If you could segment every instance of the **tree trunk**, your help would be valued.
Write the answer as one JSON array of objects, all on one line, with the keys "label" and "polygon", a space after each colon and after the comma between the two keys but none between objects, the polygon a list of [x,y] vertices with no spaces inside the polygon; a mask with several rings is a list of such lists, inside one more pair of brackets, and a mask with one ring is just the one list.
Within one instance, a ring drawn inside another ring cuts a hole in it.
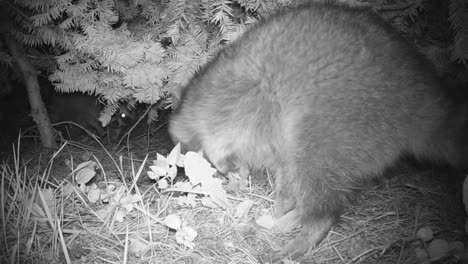
[{"label": "tree trunk", "polygon": [[31,115],[38,128],[39,133],[41,140],[42,146],[49,149],[57,147],[54,137],[54,131],[51,125],[50,120],[47,114],[47,111],[40,93],[40,87],[38,83],[37,73],[32,64],[27,59],[23,48],[20,43],[17,42],[10,37],[6,37],[4,40],[11,54],[15,59],[18,66],[23,75],[26,88],[31,109]]}]

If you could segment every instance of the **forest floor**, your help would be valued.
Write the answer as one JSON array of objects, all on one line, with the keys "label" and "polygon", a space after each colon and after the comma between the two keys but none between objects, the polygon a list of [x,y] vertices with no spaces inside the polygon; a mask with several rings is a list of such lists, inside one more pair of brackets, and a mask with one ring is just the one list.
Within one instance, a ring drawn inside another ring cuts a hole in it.
[{"label": "forest floor", "polygon": [[[258,263],[258,255],[270,249],[278,250],[293,237],[297,231],[285,233],[259,228],[252,223],[270,210],[274,197],[271,175],[266,171],[250,175],[247,187],[232,189],[224,183],[230,207],[203,206],[201,199],[202,194],[196,194],[187,204],[180,201],[187,194],[162,191],[155,180],[148,177],[149,165],[153,165],[157,153],[167,155],[173,146],[167,133],[167,122],[162,120],[151,131],[143,128],[131,134],[129,140],[120,145],[98,144],[93,140],[65,142],[54,154],[43,154],[38,143],[30,139],[11,143],[15,146],[0,164],[1,180],[0,198],[2,209],[1,220],[0,263]],[[438,256],[430,248],[433,241],[445,241],[451,247],[465,242],[464,215],[462,200],[463,177],[450,169],[416,166],[409,162],[401,162],[382,179],[362,187],[358,201],[342,215],[340,220],[318,247],[296,261],[282,260],[286,263],[459,263],[459,253],[450,250]],[[236,211],[247,201],[249,206],[241,217]],[[422,230],[431,233],[428,238],[421,235]],[[83,177],[88,177],[86,183],[79,185]],[[184,181],[183,175],[176,180]],[[93,196],[93,190],[100,193]]]}]

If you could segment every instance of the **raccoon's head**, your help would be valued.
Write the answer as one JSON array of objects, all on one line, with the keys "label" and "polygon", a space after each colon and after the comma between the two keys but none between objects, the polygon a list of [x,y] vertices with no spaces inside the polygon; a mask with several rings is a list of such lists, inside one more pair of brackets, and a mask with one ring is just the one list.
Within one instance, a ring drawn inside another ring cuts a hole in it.
[{"label": "raccoon's head", "polygon": [[136,118],[136,113],[135,109],[131,109],[125,104],[121,104],[116,112],[112,117],[108,127],[108,134],[110,142],[117,142],[120,138],[125,130],[135,122]]},{"label": "raccoon's head", "polygon": [[112,116],[110,124],[110,127],[115,128],[122,127],[126,127],[130,125],[135,121],[136,117],[136,113],[135,109],[129,109],[127,105],[120,105],[119,108],[116,113]]}]

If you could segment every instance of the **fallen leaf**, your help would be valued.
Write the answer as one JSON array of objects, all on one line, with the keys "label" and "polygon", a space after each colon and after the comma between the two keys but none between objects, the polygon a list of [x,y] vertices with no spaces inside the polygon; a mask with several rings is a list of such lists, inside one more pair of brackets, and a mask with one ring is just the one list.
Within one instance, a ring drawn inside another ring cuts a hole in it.
[{"label": "fallen leaf", "polygon": [[214,203],[212,199],[210,197],[206,196],[202,197],[201,201],[203,206],[209,208],[215,209],[219,207],[216,203]]},{"label": "fallen leaf", "polygon": [[168,171],[169,167],[169,166],[166,161],[162,161],[156,160],[155,162],[154,160],[154,165],[150,166],[149,167],[153,173],[155,173],[157,176],[162,177],[166,175]]},{"label": "fallen leaf", "polygon": [[172,150],[168,156],[167,160],[169,165],[171,166],[175,166],[180,157],[181,146],[179,142]]},{"label": "fallen leaf", "polygon": [[147,174],[150,179],[155,180],[159,179],[161,176],[156,173],[152,171],[147,171]]},{"label": "fallen leaf", "polygon": [[432,260],[436,260],[448,255],[450,250],[449,245],[447,241],[442,239],[434,239],[429,245],[427,249],[429,255],[431,259]]},{"label": "fallen leaf", "polygon": [[123,218],[127,215],[128,212],[124,208],[120,208],[116,211],[115,216],[115,220],[118,222],[123,222]]},{"label": "fallen leaf", "polygon": [[160,189],[166,189],[170,186],[169,185],[166,179],[164,178],[160,180],[157,183],[157,187]]},{"label": "fallen leaf", "polygon": [[75,171],[77,171],[83,168],[87,167],[91,169],[95,169],[98,166],[96,162],[92,161],[87,161],[83,162],[79,164],[78,165],[75,169]]},{"label": "fallen leaf", "polygon": [[418,263],[422,263],[428,261],[429,259],[429,257],[425,249],[421,248],[416,248],[415,251],[416,258],[418,261]]},{"label": "fallen leaf", "polygon": [[88,190],[88,195],[87,193],[88,198],[91,203],[95,203],[99,201],[101,196],[101,191],[94,183]]},{"label": "fallen leaf", "polygon": [[75,177],[75,182],[76,180],[77,184],[85,184],[89,182],[96,174],[95,170],[88,167],[84,167],[78,171]]},{"label": "fallen leaf", "polygon": [[196,203],[195,197],[196,199],[196,194],[188,193],[190,194],[179,196],[177,202],[178,200],[178,205],[183,206],[187,206],[187,205],[191,207],[191,208],[195,208],[197,201]]},{"label": "fallen leaf", "polygon": [[185,155],[184,154],[180,154],[179,158],[176,164],[177,167],[184,167],[185,157]]},{"label": "fallen leaf", "polygon": [[185,172],[191,183],[194,185],[201,183],[202,179],[206,177],[213,176],[217,169],[212,168],[211,164],[198,154],[194,152],[187,152],[185,156],[184,164]]},{"label": "fallen leaf", "polygon": [[35,203],[34,202],[30,208],[31,213],[35,216],[39,218],[45,217],[46,215],[44,211],[38,204]]},{"label": "fallen leaf", "polygon": [[194,244],[193,241],[197,235],[197,233],[193,228],[186,226],[184,226],[184,227],[176,232],[175,236],[176,240],[179,244],[184,245],[189,248],[194,248]]},{"label": "fallen leaf", "polygon": [[143,256],[145,252],[149,250],[150,248],[149,244],[144,241],[144,240],[137,238],[130,238],[129,240],[130,242],[129,247],[129,251],[139,257]]},{"label": "fallen leaf", "polygon": [[62,197],[65,197],[70,195],[74,190],[74,186],[73,186],[67,182],[68,183],[63,184],[62,187],[62,192],[61,190]]},{"label": "fallen leaf", "polygon": [[181,217],[175,214],[171,214],[165,217],[164,224],[170,228],[172,229],[179,230],[181,227],[182,222]]},{"label": "fallen leaf", "polygon": [[250,210],[253,205],[253,201],[251,200],[246,200],[244,201],[243,201],[236,206],[236,209],[235,218],[244,219],[242,218],[247,218],[248,214]]},{"label": "fallen leaf", "polygon": [[299,226],[300,222],[300,218],[298,214],[297,210],[292,210],[278,219],[272,216],[271,212],[269,212],[256,220],[257,225],[258,225],[269,230],[273,228],[274,227],[276,227],[283,232],[288,232]]},{"label": "fallen leaf", "polygon": [[222,184],[222,180],[220,179],[215,178],[210,175],[211,176],[203,177],[202,180],[201,184],[203,192],[208,193],[213,201],[214,202],[220,207],[224,209],[228,207],[230,204],[228,200],[227,199],[226,192],[223,187]]},{"label": "fallen leaf", "polygon": [[275,220],[271,213],[268,213],[260,217],[255,221],[257,225],[268,230],[270,230],[274,228],[275,224]]},{"label": "fallen leaf", "polygon": [[429,227],[423,227],[419,229],[416,235],[416,237],[420,239],[425,242],[427,242],[433,239],[433,232],[431,228]]},{"label": "fallen leaf", "polygon": [[85,161],[89,161],[91,159],[92,155],[90,152],[87,151],[83,153],[81,157],[82,160]]}]

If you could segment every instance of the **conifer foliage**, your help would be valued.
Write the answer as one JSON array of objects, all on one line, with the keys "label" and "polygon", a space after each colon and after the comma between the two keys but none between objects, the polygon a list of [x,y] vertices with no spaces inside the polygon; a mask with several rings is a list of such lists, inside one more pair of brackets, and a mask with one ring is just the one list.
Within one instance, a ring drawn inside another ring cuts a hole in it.
[{"label": "conifer foliage", "polygon": [[[7,11],[15,24],[13,31],[16,39],[26,47],[30,58],[39,70],[46,71],[57,90],[64,92],[73,92],[78,91],[100,95],[109,106],[102,119],[104,125],[109,121],[118,101],[142,102],[153,104],[163,100],[171,90],[183,86],[200,67],[205,64],[227,43],[235,39],[257,20],[284,7],[301,1],[280,0],[276,1],[263,0],[37,0],[0,0],[0,8]],[[465,26],[466,0],[451,0],[450,18],[454,31],[454,46],[452,60],[466,61],[467,51]],[[352,5],[353,0],[337,0],[337,2]],[[8,59],[0,55],[0,60],[4,62]],[[385,1],[378,1],[381,8]]]}]

